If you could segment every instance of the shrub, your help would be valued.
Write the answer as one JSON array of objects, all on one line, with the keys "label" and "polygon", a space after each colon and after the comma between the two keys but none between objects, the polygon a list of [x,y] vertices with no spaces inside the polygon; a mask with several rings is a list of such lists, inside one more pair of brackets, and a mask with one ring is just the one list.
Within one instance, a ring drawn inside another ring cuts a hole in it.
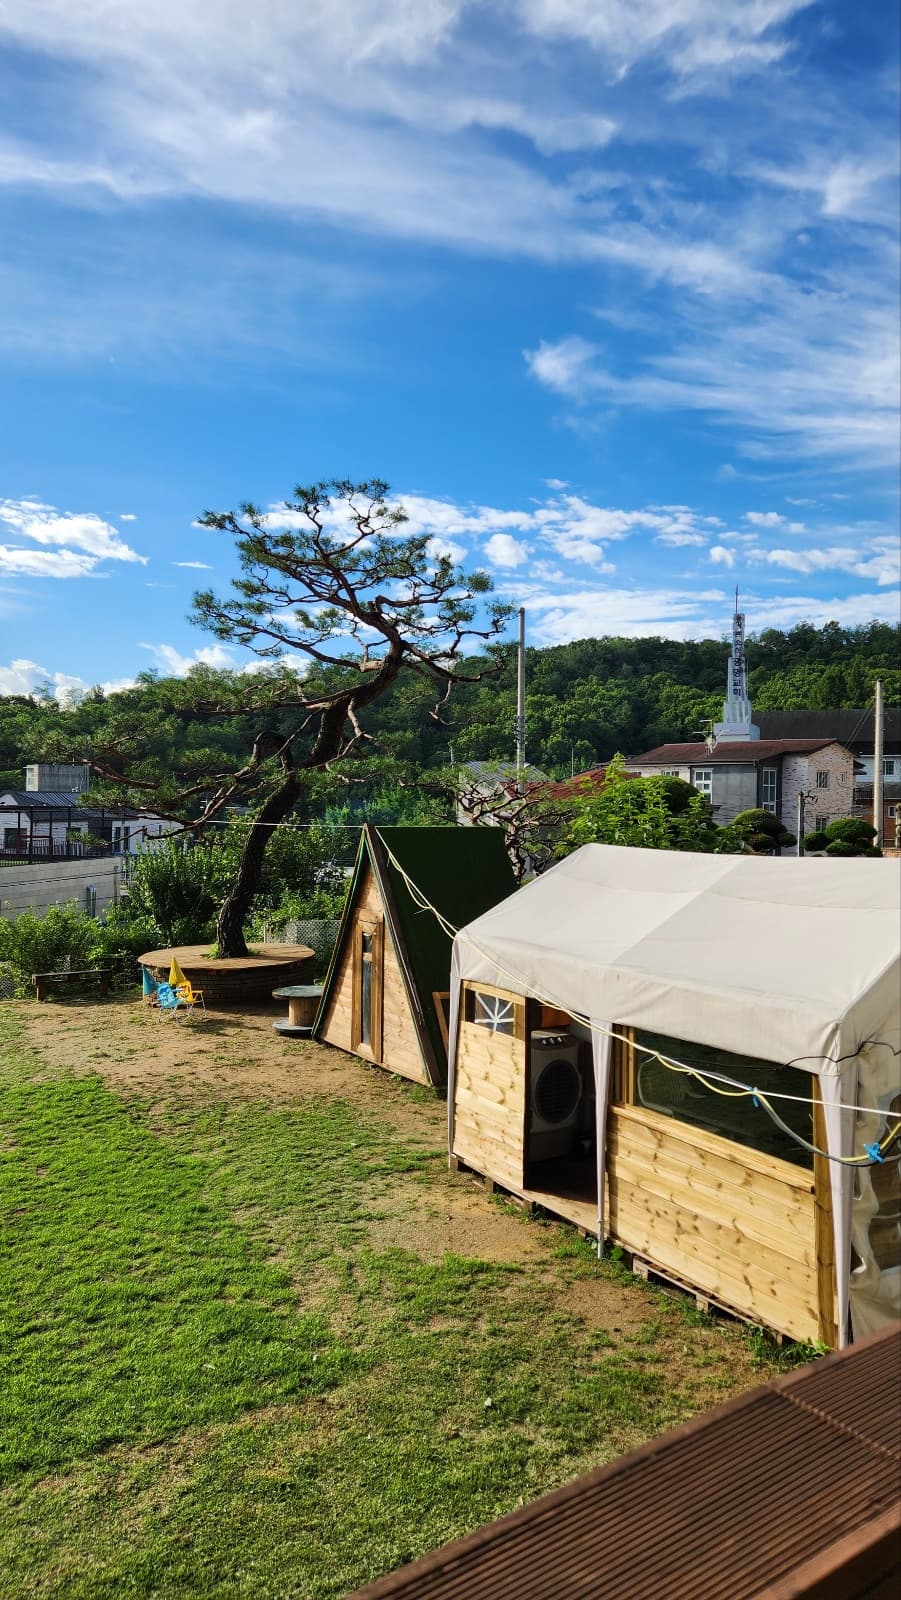
[{"label": "shrub", "polygon": [[836,818],[828,824],[824,831],[829,842],[839,840],[865,848],[875,836],[877,830],[862,818]]},{"label": "shrub", "polygon": [[810,853],[815,853],[825,851],[828,842],[824,831],[817,831],[804,836],[803,845],[805,852]]},{"label": "shrub", "polygon": [[0,965],[12,979],[17,992],[30,993],[30,976],[35,973],[98,965],[97,938],[98,923],[76,905],[51,906],[42,916],[27,911],[13,921],[0,920]]},{"label": "shrub", "polygon": [[743,840],[757,853],[769,852],[779,848],[791,846],[797,843],[796,836],[785,829],[778,816],[762,808],[751,808],[737,814],[731,826]]},{"label": "shrub", "polygon": [[127,902],[110,908],[102,920],[95,923],[95,955],[102,965],[109,966],[120,976],[130,982],[137,982],[139,978],[138,957],[163,942],[162,932],[152,919],[135,914],[134,908]]},{"label": "shrub", "polygon": [[834,839],[826,845],[826,854],[833,857],[852,857],[856,856],[860,853],[854,844],[841,839]]}]

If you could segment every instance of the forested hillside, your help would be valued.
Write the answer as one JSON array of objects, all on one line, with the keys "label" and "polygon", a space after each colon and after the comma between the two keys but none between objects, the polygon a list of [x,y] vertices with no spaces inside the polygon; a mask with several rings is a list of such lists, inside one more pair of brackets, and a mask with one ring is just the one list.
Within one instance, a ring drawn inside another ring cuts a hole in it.
[{"label": "forested hillside", "polygon": [[[529,761],[558,776],[605,761],[617,750],[629,754],[665,740],[702,734],[721,711],[729,646],[725,639],[693,642],[611,637],[584,640],[527,652],[527,740]],[[95,738],[100,729],[139,718],[150,727],[157,756],[171,749],[182,770],[193,767],[199,776],[224,755],[239,760],[247,755],[247,728],[237,712],[211,721],[192,716],[192,682],[158,679],[145,673],[134,690],[108,696],[93,690],[76,706],[61,711],[48,697],[0,697],[0,783],[20,787],[24,763]],[[901,702],[901,628],[879,623],[848,629],[831,622],[820,629],[803,624],[789,631],[767,630],[747,642],[751,695],[756,710],[864,707],[871,701],[875,677],[883,677],[888,705]],[[435,689],[409,675],[369,716],[366,730],[376,736],[379,749],[417,767],[443,767],[452,760],[513,760],[515,683],[513,652],[507,649],[498,675],[458,689],[439,722],[430,715]],[[231,685],[230,704],[239,704],[239,681]]]}]

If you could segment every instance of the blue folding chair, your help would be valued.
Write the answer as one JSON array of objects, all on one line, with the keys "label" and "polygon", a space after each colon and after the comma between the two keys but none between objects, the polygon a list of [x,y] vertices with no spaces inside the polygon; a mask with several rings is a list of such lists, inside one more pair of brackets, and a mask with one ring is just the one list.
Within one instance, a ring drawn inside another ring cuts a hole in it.
[{"label": "blue folding chair", "polygon": [[167,982],[163,982],[157,985],[156,996],[157,1005],[161,1016],[170,1014],[178,1021],[178,1010],[187,1008],[186,1003],[179,994],[176,988]]}]

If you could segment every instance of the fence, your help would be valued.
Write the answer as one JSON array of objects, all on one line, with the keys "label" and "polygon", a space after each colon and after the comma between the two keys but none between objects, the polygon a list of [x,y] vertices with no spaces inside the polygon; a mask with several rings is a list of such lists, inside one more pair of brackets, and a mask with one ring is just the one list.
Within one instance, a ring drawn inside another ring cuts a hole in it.
[{"label": "fence", "polygon": [[295,919],[276,932],[271,932],[264,923],[262,931],[262,942],[301,944],[310,947],[315,952],[317,973],[324,973],[332,954],[337,938],[340,925],[340,918]]}]

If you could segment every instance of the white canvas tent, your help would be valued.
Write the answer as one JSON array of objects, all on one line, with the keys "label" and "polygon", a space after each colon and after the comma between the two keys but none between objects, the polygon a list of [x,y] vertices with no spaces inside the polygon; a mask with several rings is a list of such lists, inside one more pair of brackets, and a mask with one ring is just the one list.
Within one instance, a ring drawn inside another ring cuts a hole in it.
[{"label": "white canvas tent", "polygon": [[[604,1135],[611,1057],[609,1028],[628,1025],[776,1063],[800,1063],[819,1079],[830,1157],[854,1154],[886,1131],[885,1111],[899,1091],[899,1047],[901,1043],[901,863],[893,861],[732,857],[588,845],[460,931],[454,943],[451,1000],[449,1111],[453,1151],[455,1049],[462,982],[487,984],[548,1003],[592,1024],[596,1086],[599,1214],[603,1205]],[[867,1244],[867,1225],[876,1208],[869,1167],[853,1168],[832,1161],[830,1169],[840,1343],[846,1343],[849,1295],[856,1335],[881,1325],[901,1308],[901,1270],[880,1271]],[[852,1232],[861,1267],[850,1274]],[[848,1108],[857,1104],[878,1109],[859,1118]]]}]

